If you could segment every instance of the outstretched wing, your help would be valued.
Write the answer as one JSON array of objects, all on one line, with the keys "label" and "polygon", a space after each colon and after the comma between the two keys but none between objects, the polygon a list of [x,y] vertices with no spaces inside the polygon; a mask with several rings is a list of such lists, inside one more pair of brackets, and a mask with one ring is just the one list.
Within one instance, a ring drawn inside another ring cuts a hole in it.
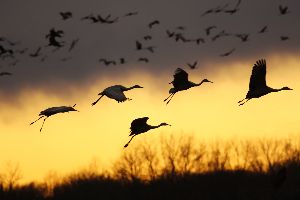
[{"label": "outstretched wing", "polygon": [[176,88],[180,87],[184,85],[186,85],[186,84],[188,81],[188,73],[182,69],[181,68],[177,68],[173,76],[174,78],[174,80],[172,82],[173,86]]},{"label": "outstretched wing", "polygon": [[142,129],[143,131],[143,126],[144,128],[146,124],[147,126],[147,120],[150,118],[146,117],[142,117],[144,118],[138,118],[132,121],[130,129],[131,130],[131,134],[129,136],[137,134],[141,132]]},{"label": "outstretched wing", "polygon": [[251,77],[250,76],[249,90],[256,90],[263,87],[266,87],[266,61],[263,59],[260,60],[259,59],[253,67]]}]

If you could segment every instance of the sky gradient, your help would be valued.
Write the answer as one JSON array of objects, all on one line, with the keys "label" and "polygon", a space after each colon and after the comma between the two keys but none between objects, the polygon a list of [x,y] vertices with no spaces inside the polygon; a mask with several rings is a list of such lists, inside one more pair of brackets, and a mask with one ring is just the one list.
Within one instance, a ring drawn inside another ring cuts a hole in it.
[{"label": "sky gradient", "polygon": [[[200,139],[248,138],[271,137],[285,137],[290,134],[299,134],[300,96],[299,89],[300,59],[300,27],[296,25],[300,16],[300,2],[295,0],[283,1],[275,0],[257,1],[242,1],[238,12],[233,15],[221,13],[200,17],[205,10],[228,3],[230,8],[235,6],[236,1],[153,1],[149,2],[136,0],[124,1],[63,1],[42,2],[31,0],[25,2],[3,0],[0,4],[0,11],[1,36],[19,42],[13,49],[29,48],[28,52],[23,55],[15,55],[19,61],[16,66],[9,66],[13,59],[0,60],[0,71],[8,71],[14,74],[9,77],[0,77],[0,153],[0,169],[8,161],[19,162],[25,180],[41,179],[51,170],[66,173],[87,165],[93,158],[97,158],[106,167],[120,155],[128,139],[130,123],[134,118],[149,116],[149,123],[155,125],[165,121],[172,127],[163,127],[135,138],[133,144],[156,138],[163,134],[193,134]],[[252,100],[240,108],[237,103],[247,94],[249,80],[254,63],[261,58],[267,59],[267,82],[271,87],[278,88],[289,85],[294,91],[285,91]],[[162,100],[168,96],[169,84],[177,67],[181,67],[189,73],[191,82],[200,82],[204,77],[214,82],[176,94],[167,107]],[[135,89],[125,94],[133,101],[119,103],[105,97],[92,108],[91,103],[97,99],[97,94],[107,87],[116,84],[127,86],[138,84],[145,88]],[[74,39],[81,38],[78,44],[72,52],[67,52],[67,46],[53,53],[51,48],[44,48],[47,43],[45,36],[52,27],[66,31],[62,39],[67,45]],[[38,132],[42,122],[29,126],[29,123],[36,119],[40,111],[53,106],[76,104],[80,112],[55,115],[46,121],[43,133]],[[185,26],[184,35],[188,38],[203,37],[206,42],[202,44],[176,42],[172,39],[167,38],[166,30],[173,30],[178,26]],[[91,13],[116,16],[121,17],[117,23],[110,25],[93,24],[79,19]],[[243,43],[237,37],[229,36],[212,42],[211,37],[224,29],[227,33],[250,33],[249,41]],[[126,65],[106,66],[98,62],[98,58],[118,59],[123,56],[127,61]],[[140,40],[143,44],[156,46],[154,53],[135,50],[135,40]],[[48,57],[43,63],[39,58],[31,58],[27,54],[34,52],[38,46],[43,46],[42,53]],[[62,11],[72,11],[74,16],[70,20],[62,21],[58,13]],[[280,17],[278,8],[280,4],[289,6],[291,13]],[[212,24],[217,26],[211,36],[206,36],[204,29]],[[196,70],[190,70],[185,63],[199,60]],[[146,25],[157,18],[161,23],[150,30]],[[138,57],[148,57],[150,61],[148,64],[137,62]],[[218,56],[236,47],[232,55],[225,57]],[[122,17],[125,13],[138,11],[138,16]],[[268,32],[261,34],[257,33],[264,25],[268,25]],[[150,35],[154,38],[150,41],[142,40],[144,35]],[[281,41],[279,36],[290,36],[289,40]],[[71,57],[63,63],[60,59]]]}]

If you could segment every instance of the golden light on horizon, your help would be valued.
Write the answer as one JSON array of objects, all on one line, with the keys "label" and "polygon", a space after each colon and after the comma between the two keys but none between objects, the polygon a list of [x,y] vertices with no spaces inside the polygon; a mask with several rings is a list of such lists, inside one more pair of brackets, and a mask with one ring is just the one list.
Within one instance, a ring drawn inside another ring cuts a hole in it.
[{"label": "golden light on horizon", "polygon": [[[10,104],[2,104],[7,107],[0,113],[1,140],[0,151],[3,152],[0,159],[0,165],[10,160],[19,163],[24,176],[24,180],[42,180],[49,170],[67,173],[85,165],[96,157],[104,168],[108,166],[124,151],[123,146],[128,140],[130,123],[134,118],[148,116],[149,124],[155,125],[165,121],[173,126],[164,127],[139,136],[134,139],[133,144],[149,140],[162,134],[170,134],[193,133],[197,138],[203,139],[257,138],[262,136],[271,137],[284,137],[288,134],[299,134],[300,99],[298,75],[300,71],[300,63],[295,56],[291,57],[273,56],[267,59],[267,83],[274,88],[288,86],[295,90],[289,91],[284,91],[251,100],[243,106],[238,106],[237,102],[245,97],[254,60],[241,63],[233,63],[216,71],[200,70],[190,71],[190,80],[194,82],[200,82],[203,78],[207,78],[215,83],[206,83],[199,87],[176,94],[171,102],[166,106],[162,99],[167,98],[173,71],[167,76],[150,77],[146,72],[133,73],[120,83],[118,79],[100,80],[95,84],[79,88],[71,88],[72,94],[69,98],[63,97],[49,96],[41,91],[37,92],[35,90],[25,91],[19,96],[19,103],[15,108]],[[121,103],[104,97],[92,108],[91,103],[97,98],[97,94],[107,86],[121,84],[128,86],[138,84],[143,85],[144,89],[135,89],[125,94],[134,100]],[[29,123],[36,119],[40,111],[48,107],[64,105],[72,105],[77,102],[77,108],[80,112],[73,112],[53,116],[46,120],[42,133],[39,132],[42,121],[30,126]]]}]

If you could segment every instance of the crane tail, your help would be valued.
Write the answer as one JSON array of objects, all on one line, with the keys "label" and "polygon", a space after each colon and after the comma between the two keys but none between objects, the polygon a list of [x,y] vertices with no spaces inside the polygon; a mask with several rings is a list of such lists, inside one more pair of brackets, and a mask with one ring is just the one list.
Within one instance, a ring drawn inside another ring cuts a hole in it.
[{"label": "crane tail", "polygon": [[46,116],[42,116],[40,117],[36,120],[30,123],[31,126],[33,124],[42,118]]},{"label": "crane tail", "polygon": [[48,117],[46,117],[43,121],[42,125],[40,129],[40,133],[42,130],[45,122]]},{"label": "crane tail", "polygon": [[92,107],[93,106],[97,103],[98,103],[98,101],[105,95],[101,95],[96,101],[92,103]]},{"label": "crane tail", "polygon": [[127,141],[129,142],[125,144],[124,147],[124,148],[128,147],[128,146],[132,140],[136,135],[133,135],[129,141]]}]

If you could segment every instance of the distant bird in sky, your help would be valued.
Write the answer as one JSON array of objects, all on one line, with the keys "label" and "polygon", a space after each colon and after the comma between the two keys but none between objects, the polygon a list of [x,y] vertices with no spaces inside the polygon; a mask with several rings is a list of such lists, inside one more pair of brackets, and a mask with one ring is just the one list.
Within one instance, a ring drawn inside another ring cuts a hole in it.
[{"label": "distant bird in sky", "polygon": [[89,15],[81,18],[81,20],[90,20],[92,24],[93,23],[97,23],[100,22],[99,16],[96,17],[92,14]]},{"label": "distant bird in sky", "polygon": [[183,42],[190,42],[191,40],[190,39],[186,39],[183,35],[182,33],[176,33],[175,36],[175,41],[177,42],[181,40]]},{"label": "distant bird in sky", "polygon": [[229,36],[232,35],[228,33],[224,30],[221,31],[210,39],[213,41],[215,41],[221,37]]},{"label": "distant bird in sky", "polygon": [[74,108],[76,105],[75,103],[75,105],[71,107],[72,106],[63,106],[55,107],[51,107],[40,112],[39,116],[41,116],[38,119],[31,123],[29,124],[31,125],[38,121],[39,120],[45,117],[46,117],[43,122],[41,129],[40,127],[40,132],[42,131],[44,124],[47,118],[53,115],[60,113],[62,113],[74,111],[79,111]]},{"label": "distant bird in sky", "polygon": [[175,34],[175,32],[171,32],[170,30],[166,30],[166,32],[169,38],[173,37]]},{"label": "distant bird in sky", "polygon": [[16,50],[16,53],[23,54],[26,52],[27,52],[28,48],[23,48],[25,49]]},{"label": "distant bird in sky", "polygon": [[147,35],[143,37],[145,41],[146,40],[151,40],[153,38],[151,37],[153,36]]},{"label": "distant bird in sky", "polygon": [[8,55],[13,56],[14,52],[13,50],[9,49],[7,49],[1,45],[0,46],[0,56],[4,55],[5,54],[10,54]]},{"label": "distant bird in sky", "polygon": [[154,53],[154,48],[157,48],[154,46],[147,46],[149,47],[145,47],[144,49],[150,51],[148,52]]},{"label": "distant bird in sky", "polygon": [[29,54],[29,56],[33,57],[37,57],[41,55],[41,53],[40,55],[41,47],[38,47],[36,51],[33,53]]},{"label": "distant bird in sky", "polygon": [[12,74],[13,73],[7,72],[0,72],[0,76],[11,76]]},{"label": "distant bird in sky", "polygon": [[230,55],[237,49],[234,48],[229,51],[219,55],[222,57],[225,57]]},{"label": "distant bird in sky", "polygon": [[132,100],[128,98],[127,98],[124,93],[126,91],[128,91],[135,88],[144,88],[138,85],[135,85],[131,87],[128,88],[121,85],[115,85],[113,86],[108,87],[98,94],[100,96],[96,101],[92,103],[92,107],[93,106],[104,96],[108,96],[106,97],[116,100],[118,103],[123,102],[127,100]]},{"label": "distant bird in sky", "polygon": [[210,27],[205,28],[205,32],[207,36],[210,35],[212,29],[218,28],[214,25],[212,26],[208,26]]},{"label": "distant bird in sky", "polygon": [[179,30],[183,31],[187,29],[186,28],[185,26],[177,26],[176,29]]},{"label": "distant bird in sky", "polygon": [[245,42],[249,40],[249,34],[235,34],[236,37],[240,38],[242,42]]},{"label": "distant bird in sky", "polygon": [[195,61],[195,62],[191,64],[189,63],[186,64],[191,68],[189,69],[195,69],[197,64],[197,61]]},{"label": "distant bird in sky", "polygon": [[100,61],[98,62],[103,62],[104,64],[104,65],[108,66],[112,64],[112,65],[116,65],[117,64],[116,61],[112,60],[109,60],[102,58],[98,60]]},{"label": "distant bird in sky", "polygon": [[137,15],[139,13],[136,11],[134,12],[129,12],[124,15],[124,17],[127,17]]},{"label": "distant bird in sky", "polygon": [[138,59],[138,61],[148,63],[149,61],[149,59],[145,57],[142,57]]},{"label": "distant bird in sky", "polygon": [[238,0],[238,1],[234,8],[230,9],[224,10],[224,12],[230,14],[231,15],[236,13],[239,9],[239,5],[241,4],[241,0]]},{"label": "distant bird in sky", "polygon": [[142,48],[142,43],[138,41],[136,41],[136,48],[137,50],[141,50]]},{"label": "distant bird in sky", "polygon": [[281,41],[285,41],[291,39],[287,36],[280,36]]},{"label": "distant bird in sky", "polygon": [[120,59],[120,64],[125,64],[126,63],[125,58],[120,58],[119,61]]},{"label": "distant bird in sky", "polygon": [[268,26],[266,24],[265,26],[261,28],[258,32],[259,33],[263,33],[267,32],[268,28]]},{"label": "distant bird in sky", "polygon": [[153,21],[148,24],[148,26],[150,29],[155,25],[161,24],[160,23],[160,21],[156,20]]},{"label": "distant bird in sky", "polygon": [[259,59],[253,67],[252,72],[250,79],[249,88],[249,89],[245,99],[242,100],[238,102],[240,106],[244,104],[248,101],[253,98],[258,98],[263,96],[272,92],[277,92],[283,90],[293,90],[288,87],[283,87],[280,89],[274,89],[266,85],[266,61],[263,59],[260,60]]},{"label": "distant bird in sky", "polygon": [[191,41],[195,41],[198,46],[200,43],[200,42],[203,43],[205,43],[205,41],[202,37],[198,37],[200,38],[197,38]]},{"label": "distant bird in sky", "polygon": [[144,117],[142,118],[138,118],[134,120],[131,122],[130,133],[131,138],[124,146],[124,148],[128,147],[128,146],[134,137],[142,133],[144,133],[152,129],[154,129],[158,128],[162,126],[172,126],[168,124],[163,122],[156,126],[154,126],[147,124],[147,122],[149,118],[148,117]]},{"label": "distant bird in sky", "polygon": [[208,82],[213,83],[213,82],[206,79],[204,79],[199,83],[194,83],[188,80],[188,73],[182,69],[181,68],[177,68],[173,76],[174,77],[173,81],[168,84],[173,84],[173,88],[170,89],[169,92],[170,95],[164,100],[164,102],[167,101],[167,105],[170,102],[173,97],[177,92],[189,89],[193,87],[199,86],[203,84],[201,83]]},{"label": "distant bird in sky", "polygon": [[75,39],[71,42],[68,52],[69,50],[69,52],[72,51],[79,41],[79,38]]},{"label": "distant bird in sky", "polygon": [[62,19],[62,20],[66,20],[70,18],[72,18],[73,15],[72,12],[68,11],[64,12],[60,12],[59,14],[61,15]]},{"label": "distant bird in sky", "polygon": [[288,10],[288,6],[279,5],[278,9],[279,8],[280,15],[284,15],[290,13],[289,8]]}]

